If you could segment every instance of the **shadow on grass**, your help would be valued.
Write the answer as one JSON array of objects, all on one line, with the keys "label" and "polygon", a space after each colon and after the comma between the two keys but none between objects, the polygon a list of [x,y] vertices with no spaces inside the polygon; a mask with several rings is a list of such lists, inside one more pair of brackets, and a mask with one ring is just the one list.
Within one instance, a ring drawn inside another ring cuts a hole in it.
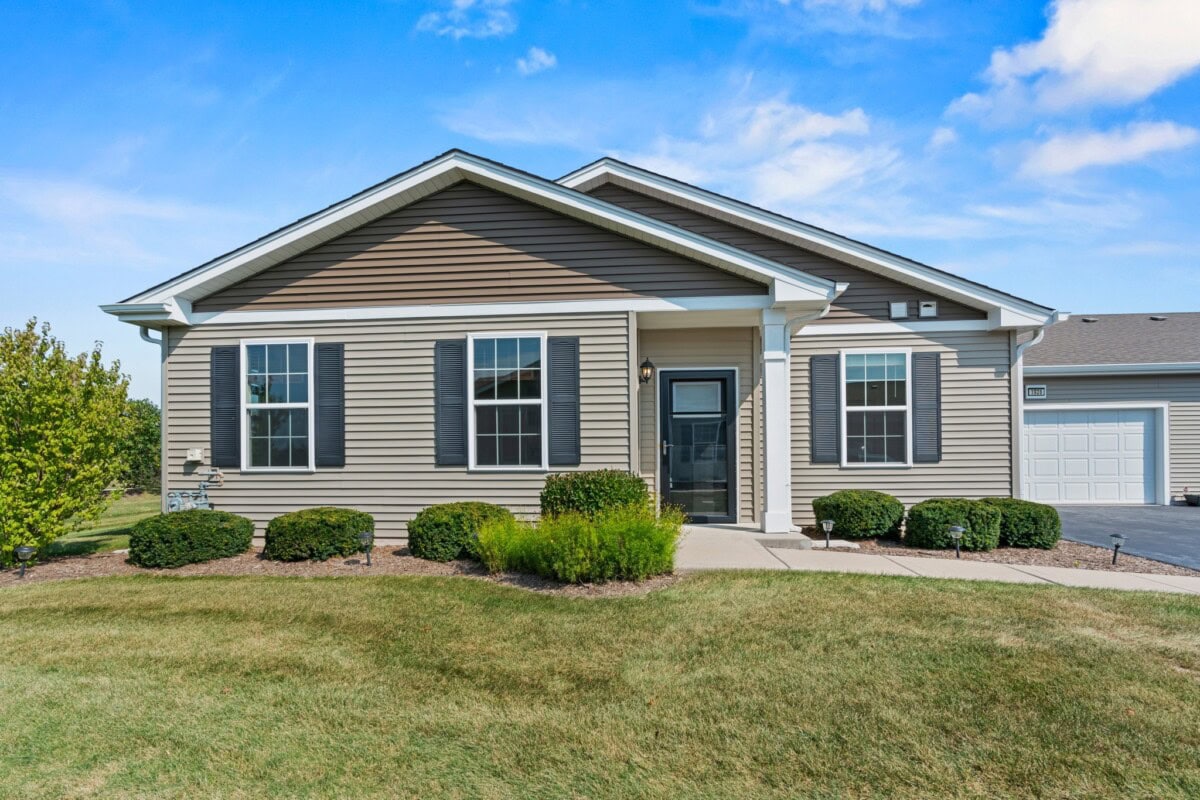
[{"label": "shadow on grass", "polygon": [[93,533],[84,533],[62,538],[51,543],[47,548],[46,553],[47,557],[57,557],[90,555],[102,552],[107,552],[128,547],[128,538],[132,525],[119,529]]}]

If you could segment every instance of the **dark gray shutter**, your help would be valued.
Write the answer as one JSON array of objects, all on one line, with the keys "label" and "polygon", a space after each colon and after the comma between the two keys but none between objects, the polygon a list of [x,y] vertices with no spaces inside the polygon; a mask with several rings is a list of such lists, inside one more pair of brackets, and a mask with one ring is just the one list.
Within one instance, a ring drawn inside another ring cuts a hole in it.
[{"label": "dark gray shutter", "polygon": [[319,343],[314,346],[315,426],[316,435],[315,466],[320,467],[345,467],[345,410],[344,387],[344,345],[340,343]]},{"label": "dark gray shutter", "polygon": [[913,463],[939,463],[942,457],[940,374],[940,354],[935,352],[924,352],[912,354],[912,367]]},{"label": "dark gray shutter", "polygon": [[579,337],[551,337],[547,339],[548,383],[549,389],[548,408],[549,430],[549,466],[577,466],[581,461],[580,428],[580,386]]},{"label": "dark gray shutter", "polygon": [[240,467],[240,445],[241,441],[240,424],[240,346],[235,345],[212,347],[210,353],[210,446],[212,467]]},{"label": "dark gray shutter", "polygon": [[840,433],[839,382],[839,355],[817,355],[810,358],[810,373],[811,463],[840,463]]},{"label": "dark gray shutter", "polygon": [[439,466],[465,466],[468,462],[467,437],[467,351],[465,339],[435,341],[434,354],[435,412],[435,463]]}]

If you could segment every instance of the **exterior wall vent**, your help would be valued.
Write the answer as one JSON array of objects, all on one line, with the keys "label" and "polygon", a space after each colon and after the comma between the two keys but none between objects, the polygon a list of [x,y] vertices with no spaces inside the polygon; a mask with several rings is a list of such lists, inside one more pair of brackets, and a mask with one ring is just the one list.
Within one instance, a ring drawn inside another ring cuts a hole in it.
[{"label": "exterior wall vent", "polygon": [[1152,321],[1161,322],[1159,321],[1164,321],[1168,318],[1166,316],[1158,315],[1152,315],[1148,318]]},{"label": "exterior wall vent", "polygon": [[934,318],[938,316],[938,305],[937,301],[920,301],[919,306],[919,318]]},{"label": "exterior wall vent", "polygon": [[1098,322],[1098,319],[1094,317],[1082,317],[1081,320],[1084,323],[1093,323]]},{"label": "exterior wall vent", "polygon": [[890,319],[903,319],[909,317],[909,305],[907,301],[894,301],[889,303]]}]

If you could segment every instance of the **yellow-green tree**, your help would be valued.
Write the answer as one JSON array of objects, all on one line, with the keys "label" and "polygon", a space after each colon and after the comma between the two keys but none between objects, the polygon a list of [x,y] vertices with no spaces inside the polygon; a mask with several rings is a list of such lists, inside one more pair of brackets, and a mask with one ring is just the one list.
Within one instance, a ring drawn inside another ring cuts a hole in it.
[{"label": "yellow-green tree", "polygon": [[16,546],[31,545],[41,548],[68,530],[73,521],[98,518],[111,500],[103,491],[124,470],[121,445],[131,423],[125,411],[127,378],[119,372],[119,363],[104,364],[99,343],[88,352],[71,357],[61,341],[51,336],[49,326],[32,319],[22,329],[6,328],[0,338],[0,565],[12,564]]}]

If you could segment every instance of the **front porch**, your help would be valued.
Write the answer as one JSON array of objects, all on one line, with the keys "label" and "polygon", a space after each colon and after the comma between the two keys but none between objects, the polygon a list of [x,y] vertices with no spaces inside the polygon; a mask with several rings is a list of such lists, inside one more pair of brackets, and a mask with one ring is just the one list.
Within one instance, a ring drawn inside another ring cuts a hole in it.
[{"label": "front porch", "polygon": [[636,320],[635,364],[652,364],[648,381],[643,377],[637,389],[636,451],[638,471],[665,501],[682,506],[696,523],[736,525],[759,532],[787,535],[800,532],[793,528],[791,491],[790,372],[787,328],[807,315],[760,308],[753,311],[639,313]]}]

